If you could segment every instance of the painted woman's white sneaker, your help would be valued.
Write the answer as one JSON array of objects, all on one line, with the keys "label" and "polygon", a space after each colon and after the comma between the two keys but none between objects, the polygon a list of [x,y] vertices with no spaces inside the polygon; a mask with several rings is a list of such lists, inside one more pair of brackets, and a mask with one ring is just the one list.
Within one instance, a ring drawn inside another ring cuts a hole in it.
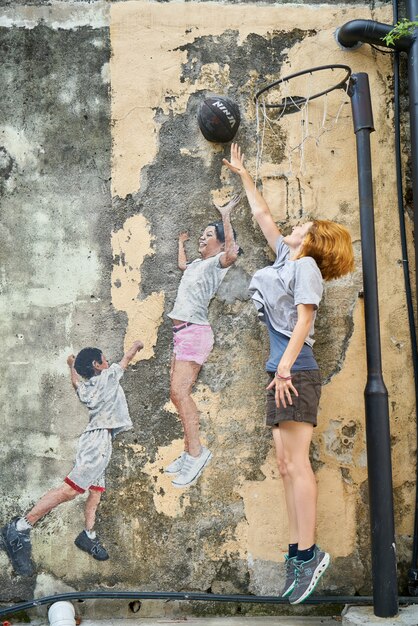
[{"label": "painted woman's white sneaker", "polygon": [[165,468],[165,473],[170,474],[175,474],[179,473],[182,469],[186,456],[186,452],[184,452]]},{"label": "painted woman's white sneaker", "polygon": [[191,486],[201,474],[206,465],[207,465],[212,457],[212,453],[204,446],[199,457],[194,457],[185,452],[186,457],[183,464],[180,474],[172,481],[172,485],[179,488]]}]

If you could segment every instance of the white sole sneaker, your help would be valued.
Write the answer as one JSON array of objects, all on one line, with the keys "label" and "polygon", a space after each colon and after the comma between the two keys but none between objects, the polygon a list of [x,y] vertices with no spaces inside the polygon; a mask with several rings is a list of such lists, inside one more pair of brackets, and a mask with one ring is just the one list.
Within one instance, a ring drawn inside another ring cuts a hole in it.
[{"label": "white sole sneaker", "polygon": [[172,475],[180,473],[182,468],[183,467],[186,456],[186,452],[184,452],[165,468],[164,472],[167,474]]},{"label": "white sole sneaker", "polygon": [[198,457],[193,457],[187,454],[183,467],[177,478],[172,481],[172,485],[177,488],[186,488],[194,484],[200,476],[212,457],[212,453],[207,448],[203,448],[201,455]]},{"label": "white sole sneaker", "polygon": [[301,594],[297,595],[298,589],[298,583],[297,581],[294,589],[292,593],[289,597],[289,601],[292,605],[301,603],[305,601],[312,593],[316,587],[320,579],[328,567],[330,563],[330,555],[326,552],[319,551],[323,554],[320,560],[312,574],[308,584]]}]

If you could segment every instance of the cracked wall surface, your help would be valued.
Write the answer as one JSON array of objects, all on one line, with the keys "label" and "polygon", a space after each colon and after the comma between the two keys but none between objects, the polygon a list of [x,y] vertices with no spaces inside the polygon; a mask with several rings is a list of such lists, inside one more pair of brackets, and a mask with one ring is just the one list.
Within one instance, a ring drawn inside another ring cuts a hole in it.
[{"label": "cracked wall surface", "polygon": [[[196,114],[205,94],[225,94],[239,102],[242,120],[237,137],[281,228],[315,216],[338,220],[350,228],[356,254],[356,272],[327,286],[318,319],[316,351],[324,382],[319,421],[312,446],[312,459],[319,485],[318,542],[330,551],[337,565],[321,583],[321,593],[370,593],[370,545],[366,520],[367,488],[363,395],[366,373],[355,148],[349,99],[342,89],[310,104],[309,119],[298,114],[283,117],[268,128],[259,125],[257,162],[257,113],[252,96],[265,83],[314,64],[344,63],[369,74],[376,130],[372,138],[384,377],[390,393],[397,534],[403,569],[407,563],[414,506],[410,470],[414,456],[412,379],[395,204],[391,60],[366,46],[351,54],[338,48],[333,37],[336,26],[356,17],[391,22],[390,3],[270,3],[144,2],[132,0],[108,3],[5,3],[0,23],[0,44],[3,57],[0,159],[2,206],[0,225],[2,272],[1,276],[3,436],[2,519],[24,512],[46,489],[55,486],[71,468],[78,437],[88,418],[71,389],[65,356],[87,345],[99,345],[114,362],[135,337],[143,338],[145,346],[122,379],[135,429],[116,439],[108,480],[109,487],[100,509],[98,527],[112,558],[104,563],[93,562],[72,544],[82,522],[83,498],[64,505],[43,520],[32,534],[37,573],[27,580],[13,575],[4,552],[0,552],[2,601],[55,593],[57,589],[128,588],[211,591],[215,593],[277,593],[287,544],[284,494],[264,420],[264,367],[268,341],[247,294],[251,274],[271,261],[260,231],[252,221],[246,200],[236,209],[232,219],[244,254],[228,273],[209,309],[217,343],[194,388],[204,437],[215,457],[195,487],[175,491],[163,467],[182,450],[182,430],[168,394],[172,328],[168,318],[181,276],[177,266],[177,234],[186,229],[192,237],[186,246],[191,259],[197,257],[197,238],[204,227],[217,216],[213,203],[225,200],[240,188],[221,162],[229,147],[207,142],[197,129]],[[300,149],[291,150],[300,143],[305,124],[311,135]],[[299,90],[313,85],[299,82]],[[191,605],[190,612],[205,610]]]}]

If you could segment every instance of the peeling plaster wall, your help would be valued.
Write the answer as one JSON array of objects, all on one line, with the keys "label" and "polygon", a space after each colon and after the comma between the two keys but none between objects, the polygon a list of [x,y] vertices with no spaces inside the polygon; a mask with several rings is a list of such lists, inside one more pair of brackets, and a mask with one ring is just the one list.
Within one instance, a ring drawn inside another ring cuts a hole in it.
[{"label": "peeling plaster wall", "polygon": [[[168,393],[172,327],[166,315],[171,309],[181,277],[177,265],[177,233],[187,229],[192,237],[187,244],[190,259],[197,255],[196,239],[205,225],[217,216],[212,202],[224,200],[240,187],[221,164],[228,148],[206,142],[197,128],[196,115],[201,100],[208,93],[225,93],[240,103],[242,122],[237,137],[246,154],[249,170],[256,172],[256,114],[252,96],[264,83],[314,64],[345,63],[370,75],[376,132],[372,137],[384,376],[390,394],[397,535],[403,571],[408,563],[415,497],[411,469],[415,452],[412,380],[395,197],[390,59],[365,46],[353,54],[339,50],[334,39],[335,27],[356,17],[391,22],[390,3],[144,2],[130,0],[123,2],[4,3],[0,24],[2,106],[0,119],[1,219],[2,418],[2,520],[22,512],[48,488],[57,485],[71,468],[76,444],[87,418],[69,383],[65,356],[87,345],[99,345],[113,361],[139,336],[146,345],[126,374],[123,383],[135,429],[117,439],[108,476],[108,490],[100,508],[98,528],[112,557],[107,563],[97,563],[75,549],[73,541],[82,523],[83,498],[64,505],[43,520],[32,534],[38,574],[29,579],[14,577],[4,553],[0,552],[2,601],[53,593],[62,587],[82,590],[97,587],[278,593],[287,536],[284,496],[264,418],[264,364],[268,340],[248,299],[247,286],[252,273],[270,261],[266,245],[243,200],[232,217],[244,254],[229,272],[209,310],[217,344],[199,376],[194,395],[200,409],[202,432],[215,457],[195,487],[176,491],[162,470],[182,449],[182,431]],[[338,91],[325,100],[330,121],[323,133],[324,99],[310,105],[308,121],[315,137],[305,142],[303,154],[288,149],[300,142],[301,120],[297,114],[281,119],[274,133],[265,131],[259,178],[276,220],[283,226],[311,216],[335,219],[350,227],[357,256],[356,273],[327,286],[318,324],[316,351],[325,382],[311,454],[319,485],[318,542],[332,553],[335,565],[321,583],[320,591],[345,594],[371,592],[363,393],[366,375],[361,274],[355,147],[348,97]]]}]

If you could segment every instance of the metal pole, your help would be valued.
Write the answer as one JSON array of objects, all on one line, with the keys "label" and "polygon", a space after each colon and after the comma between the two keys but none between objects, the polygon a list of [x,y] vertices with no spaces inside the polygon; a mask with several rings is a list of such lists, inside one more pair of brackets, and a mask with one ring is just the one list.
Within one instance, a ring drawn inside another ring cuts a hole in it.
[{"label": "metal pole", "polygon": [[[414,207],[415,257],[416,270],[418,270],[418,227],[418,177],[417,173],[418,161],[418,40],[415,34],[410,45],[408,56],[408,79],[409,101],[411,156],[413,202]],[[418,578],[418,500],[416,497],[415,506],[414,535],[412,565],[408,573],[409,587],[410,593],[417,594]],[[408,17],[411,21],[415,21],[418,11],[418,0],[407,0],[407,13]],[[418,296],[418,271],[416,271],[416,292]],[[418,491],[418,482],[415,487]]]},{"label": "metal pole", "polygon": [[379,617],[394,617],[398,612],[398,605],[392,479],[388,394],[382,377],[375,239],[370,134],[374,130],[368,76],[364,73],[357,73],[350,78],[349,93],[352,107],[354,131],[356,135],[362,257],[365,315],[367,366],[368,374],[365,395],[366,431],[369,490],[374,614]]},{"label": "metal pole", "polygon": [[[418,39],[415,35],[410,46],[408,56],[408,78],[409,100],[410,126],[411,149],[412,179],[414,214],[415,250],[415,258],[417,264],[418,256],[418,178],[417,172],[418,162],[418,156],[417,152],[418,146]],[[416,21],[418,12],[418,0],[407,0],[407,10],[408,18],[412,21]],[[418,271],[416,274],[416,289],[418,295]]]}]

